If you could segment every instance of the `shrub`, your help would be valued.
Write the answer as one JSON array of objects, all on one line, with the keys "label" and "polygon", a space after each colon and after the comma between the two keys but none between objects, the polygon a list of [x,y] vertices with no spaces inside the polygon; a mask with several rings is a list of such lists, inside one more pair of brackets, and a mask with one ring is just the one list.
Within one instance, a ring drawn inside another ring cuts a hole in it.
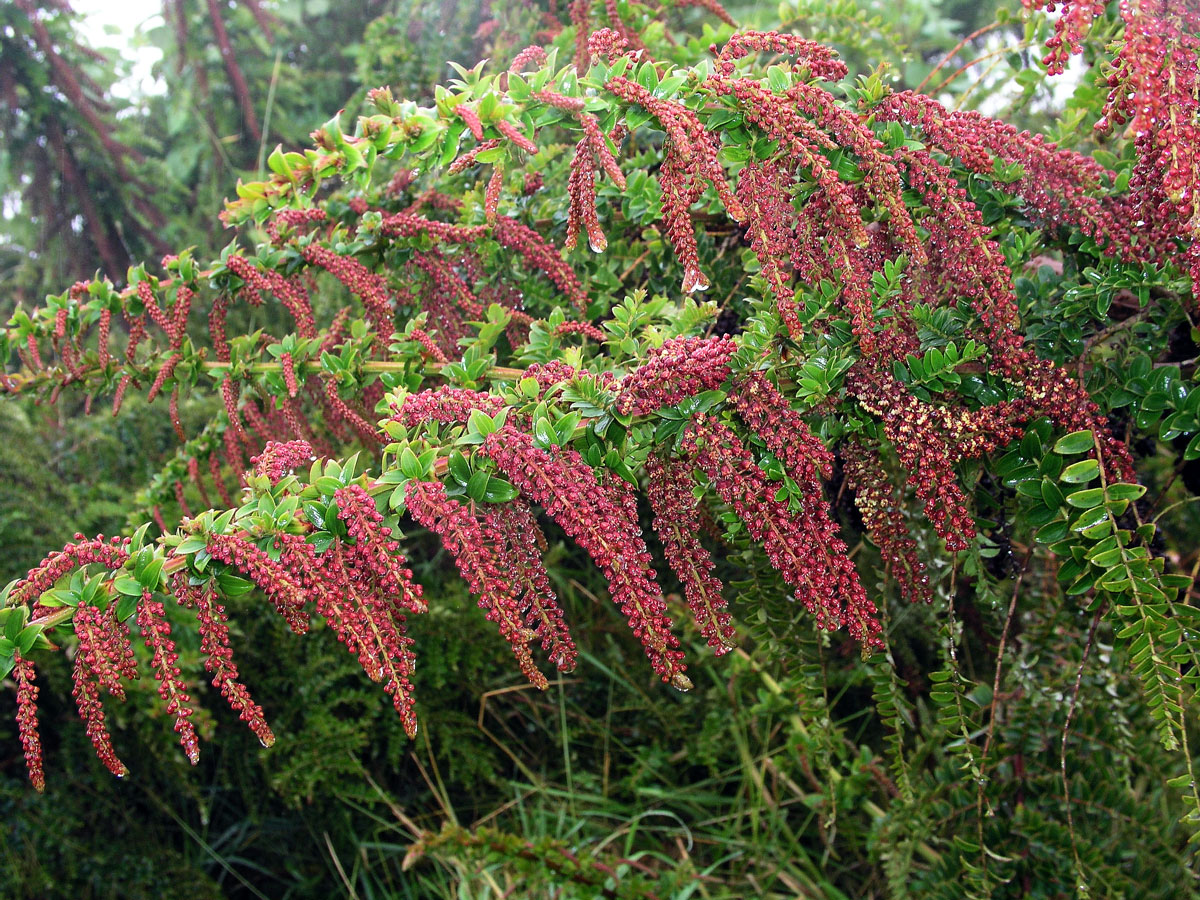
[{"label": "shrub", "polygon": [[[147,520],[128,537],[79,537],[5,589],[0,659],[17,684],[19,733],[33,785],[43,787],[35,670],[59,640],[72,645],[76,703],[101,761],[123,776],[103,705],[147,664],[188,758],[198,755],[193,703],[171,632],[193,611],[212,684],[266,746],[274,734],[235,665],[227,610],[257,590],[298,634],[322,621],[389,696],[410,737],[418,731],[410,621],[442,599],[415,579],[409,559],[423,529],[436,538],[535,688],[574,668],[589,636],[571,631],[544,554],[561,536],[593,562],[657,678],[680,691],[693,687],[683,646],[704,644],[721,656],[750,634],[759,652],[821,663],[794,702],[818,715],[804,763],[830,797],[821,814],[835,821],[840,786],[876,779],[889,807],[876,809],[868,850],[900,895],[910,880],[984,894],[1031,877],[1131,885],[1149,876],[1077,831],[1072,804],[1095,801],[1114,817],[1138,806],[1131,785],[1093,773],[1068,752],[1080,702],[1120,697],[1113,719],[1085,735],[1128,768],[1176,766],[1191,831],[1200,818],[1186,716],[1197,671],[1188,542],[1158,524],[1183,517],[1200,445],[1200,393],[1192,386],[1196,203],[1195,11],[1132,6],[1105,123],[1133,120],[1134,138],[1094,158],[915,92],[892,92],[877,72],[855,80],[832,49],[795,35],[727,29],[708,54],[676,47],[667,62],[619,17],[592,31],[589,2],[573,2],[570,27],[504,65],[465,69],[424,108],[378,88],[350,132],[338,115],[314,132],[312,150],[271,153],[269,181],[241,184],[223,216],[240,236],[207,265],[185,252],[130,270],[124,287],[96,278],[14,317],[2,341],[22,365],[2,377],[7,393],[104,398],[116,414],[130,389],[165,398],[182,447],[138,503]],[[423,842],[533,859],[590,886],[605,869],[485,831],[451,831]],[[869,693],[862,759],[829,720],[833,679]],[[180,396],[216,387],[225,411],[191,435],[178,422]],[[1092,7],[1067,4],[1047,64],[1057,69]],[[1015,857],[991,817],[1071,855]],[[1138,760],[1136,728],[1151,724],[1164,751]],[[253,332],[228,326],[239,306],[259,308]],[[1147,100],[1164,73],[1174,73],[1176,91]],[[1167,826],[1163,853],[1177,860],[1182,838]]]}]

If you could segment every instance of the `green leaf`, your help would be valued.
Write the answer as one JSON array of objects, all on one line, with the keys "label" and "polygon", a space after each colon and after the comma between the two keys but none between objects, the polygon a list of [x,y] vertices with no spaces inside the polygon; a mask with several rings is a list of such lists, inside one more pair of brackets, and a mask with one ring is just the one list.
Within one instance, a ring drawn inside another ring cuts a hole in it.
[{"label": "green leaf", "polygon": [[314,485],[322,495],[332,495],[343,486],[339,479],[331,476],[323,476],[315,480]]},{"label": "green leaf", "polygon": [[137,604],[140,598],[140,592],[137,596],[131,595],[127,595],[120,597],[115,607],[114,613],[118,621],[123,622],[127,620],[136,612]]},{"label": "green leaf", "polygon": [[404,476],[408,478],[419,478],[423,473],[421,465],[415,453],[410,448],[406,447],[401,451],[400,462],[400,469]]},{"label": "green leaf", "polygon": [[334,540],[334,536],[328,532],[320,531],[307,536],[306,543],[311,544],[317,553],[323,553],[327,550]]},{"label": "green leaf", "polygon": [[467,493],[471,498],[479,502],[485,502],[488,483],[491,476],[485,471],[480,470],[474,473],[470,479],[466,487]]},{"label": "green leaf", "polygon": [[484,496],[485,503],[503,503],[515,499],[519,494],[517,488],[507,481],[493,476],[489,476],[486,485]]},{"label": "green leaf", "polygon": [[142,583],[132,576],[125,574],[121,574],[114,579],[113,584],[114,589],[119,593],[123,595],[140,597],[144,589]]},{"label": "green leaf", "polygon": [[1087,459],[1073,464],[1065,468],[1060,476],[1060,481],[1070,483],[1085,483],[1095,478],[1099,473],[1099,463],[1093,459]]},{"label": "green leaf", "polygon": [[306,502],[303,508],[307,519],[317,530],[323,530],[325,525],[326,508],[324,504],[313,502]]},{"label": "green leaf", "polygon": [[1091,430],[1081,430],[1066,435],[1058,440],[1053,447],[1054,451],[1062,455],[1069,455],[1083,453],[1093,448],[1095,443],[1093,434]]},{"label": "green leaf", "polygon": [[205,548],[207,543],[204,537],[192,535],[186,538],[174,549],[174,555],[179,556],[190,555]]},{"label": "green leaf", "polygon": [[1034,538],[1037,543],[1047,544],[1056,542],[1066,537],[1069,533],[1068,523],[1064,521],[1060,520],[1044,525],[1035,532]]},{"label": "green leaf", "polygon": [[538,443],[544,446],[553,446],[557,444],[558,436],[553,426],[548,419],[543,417],[537,420],[534,424],[534,436]]},{"label": "green leaf", "polygon": [[1071,525],[1072,530],[1079,532],[1092,528],[1102,522],[1107,520],[1109,513],[1103,506],[1095,509],[1090,509],[1081,514]]},{"label": "green leaf", "polygon": [[448,471],[452,478],[461,485],[466,486],[469,482],[472,476],[472,470],[466,458],[461,451],[453,450],[448,457]]},{"label": "green leaf", "polygon": [[1074,492],[1067,496],[1066,500],[1070,506],[1082,509],[1090,509],[1100,505],[1104,502],[1105,493],[1103,488],[1094,488]]},{"label": "green leaf", "polygon": [[217,582],[220,589],[223,594],[228,597],[235,597],[243,595],[254,589],[254,583],[249,580],[231,573],[226,572],[217,576]]},{"label": "green leaf", "polygon": [[3,637],[15,641],[24,626],[26,612],[26,608],[22,607],[13,610],[6,616],[4,624]]},{"label": "green leaf", "polygon": [[158,587],[164,563],[163,557],[156,557],[146,565],[141,574],[137,576],[139,582],[147,588],[153,590]]},{"label": "green leaf", "polygon": [[1044,477],[1040,486],[1040,491],[1043,501],[1048,508],[1057,509],[1062,505],[1063,499],[1063,494],[1056,484]]},{"label": "green leaf", "polygon": [[1118,483],[1107,486],[1105,493],[1109,500],[1133,500],[1141,498],[1146,492],[1145,486],[1139,484]]},{"label": "green leaf", "polygon": [[498,430],[496,424],[490,416],[480,410],[472,410],[468,420],[468,427],[470,431],[477,434],[486,436]]},{"label": "green leaf", "polygon": [[27,626],[19,633],[15,639],[16,648],[21,655],[24,656],[29,653],[38,637],[42,632],[43,626],[39,624],[33,624]]}]

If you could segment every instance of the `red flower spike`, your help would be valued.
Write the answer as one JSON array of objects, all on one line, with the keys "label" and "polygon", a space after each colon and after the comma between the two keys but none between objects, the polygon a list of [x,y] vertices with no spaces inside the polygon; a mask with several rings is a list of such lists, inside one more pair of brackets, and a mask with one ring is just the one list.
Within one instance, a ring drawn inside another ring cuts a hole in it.
[{"label": "red flower spike", "polygon": [[636,518],[631,518],[620,492],[597,483],[593,472],[576,451],[556,447],[546,450],[535,447],[530,436],[507,425],[487,436],[483,450],[496,463],[498,468],[525,496],[540,504],[551,518],[592,557],[608,581],[613,599],[620,607],[635,635],[641,640],[654,670],[664,681],[683,691],[691,687],[666,610]]},{"label": "red flower spike", "polygon": [[486,618],[498,625],[502,637],[509,642],[523,675],[538,689],[545,690],[548,685],[545,675],[536,668],[529,645],[537,634],[524,626],[520,587],[512,578],[512,573],[503,569],[495,547],[504,543],[504,536],[497,533],[492,522],[479,516],[468,507],[447,495],[439,482],[411,481],[405,492],[407,509],[416,521],[438,535],[472,593],[477,596],[479,606],[486,611]]},{"label": "red flower spike", "polygon": [[334,495],[338,508],[338,517],[346,524],[348,534],[354,545],[345,547],[345,552],[354,567],[373,579],[380,595],[401,610],[416,613],[426,612],[428,608],[420,585],[414,582],[411,570],[407,569],[405,557],[399,552],[399,544],[391,537],[391,529],[383,524],[383,517],[378,511],[374,500],[364,488],[358,485],[350,485],[337,490]]},{"label": "red flower spike", "polygon": [[297,334],[301,337],[310,339],[318,336],[310,300],[305,290],[295,278],[288,278],[273,269],[260,270],[243,257],[231,254],[226,260],[226,264],[230,271],[245,282],[247,288],[254,292],[260,292],[276,297],[292,316],[296,324]]},{"label": "red flower spike", "polygon": [[128,634],[116,621],[112,611],[102,611],[96,607],[81,605],[76,610],[73,621],[79,644],[77,652],[85,657],[85,663],[94,675],[98,686],[103,688],[112,696],[125,700],[125,692],[121,682],[122,678],[130,680],[137,678],[136,662]]},{"label": "red flower spike", "polygon": [[117,571],[123,567],[129,556],[121,543],[104,541],[103,534],[89,540],[77,534],[75,542],[66,544],[61,551],[54,551],[27,573],[26,577],[14,587],[9,600],[10,605],[33,605],[41,595],[52,588],[58,580],[75,569],[91,564],[97,564],[110,571]]},{"label": "red flower spike", "polygon": [[498,214],[498,208],[504,180],[504,168],[498,161],[494,166],[485,191],[484,207],[485,221],[490,225],[494,225]]},{"label": "red flower spike", "polygon": [[122,403],[124,395],[131,381],[132,377],[126,373],[121,376],[115,389],[112,407],[112,414],[115,418],[119,413]]},{"label": "red flower spike", "polygon": [[183,426],[179,411],[179,389],[177,384],[173,389],[170,396],[168,404],[168,413],[174,432],[181,443],[186,443],[187,439]]},{"label": "red flower spike", "polygon": [[465,424],[472,411],[479,410],[493,417],[505,406],[503,399],[493,394],[449,386],[434,388],[406,396],[390,419],[408,427],[417,427],[433,422],[448,424]]},{"label": "red flower spike", "polygon": [[267,477],[273,485],[293,470],[311,462],[314,458],[312,447],[306,441],[296,440],[287,442],[269,441],[260,455],[250,459],[255,474]]},{"label": "red flower spike", "polygon": [[283,352],[280,357],[281,372],[289,397],[295,398],[298,394],[299,388],[292,355],[290,352]]},{"label": "red flower spike", "polygon": [[78,654],[75,658],[72,677],[74,685],[72,691],[79,713],[85,724],[85,730],[101,762],[117,777],[124,777],[129,771],[116,755],[110,734],[106,726],[104,710],[100,697],[100,687],[94,679],[83,654]]},{"label": "red flower spike", "polygon": [[794,35],[759,31],[746,31],[734,35],[728,40],[718,55],[716,69],[725,76],[731,76],[735,70],[734,61],[757,51],[798,57],[792,68],[807,70],[812,76],[825,81],[836,82],[847,76],[848,70],[845,64],[839,60],[837,52],[828,46]]},{"label": "red flower spike", "polygon": [[[329,272],[353,294],[361,299],[367,317],[378,336],[376,351],[381,352],[394,329],[394,316],[391,293],[383,276],[373,272],[353,257],[341,255],[326,246],[313,242],[304,246],[301,252],[305,260]],[[295,392],[289,383],[289,393],[295,397]]]},{"label": "red flower spike", "polygon": [[460,104],[455,107],[455,111],[466,124],[475,139],[478,141],[484,140],[484,132],[482,124],[478,115],[475,111],[464,104]]},{"label": "red flower spike", "polygon": [[525,48],[518,53],[514,58],[508,69],[508,73],[520,73],[530,64],[540,65],[545,62],[547,58],[547,54],[544,48],[538,45],[534,45]]},{"label": "red flower spike", "polygon": [[804,331],[798,315],[798,306],[792,286],[792,260],[797,252],[797,216],[786,187],[792,178],[782,164],[774,161],[747,163],[739,174],[737,195],[747,214],[746,231],[751,247],[759,261],[762,275],[770,285],[782,321],[793,339],[799,339]]},{"label": "red flower spike", "polygon": [[280,534],[276,536],[276,545],[281,551],[280,562],[296,573],[296,578],[307,595],[313,599],[318,613],[330,626],[338,637],[358,659],[365,672],[372,681],[379,682],[383,677],[383,666],[376,657],[375,642],[367,613],[362,606],[357,593],[344,585],[348,582],[349,576],[341,562],[340,548],[319,555],[302,535]]},{"label": "red flower spike", "polygon": [[158,693],[166,705],[166,711],[175,718],[174,730],[180,737],[180,741],[191,764],[197,765],[199,757],[199,747],[194,727],[190,721],[193,711],[190,705],[191,701],[181,677],[174,641],[170,639],[171,627],[165,616],[163,604],[154,600],[151,591],[144,591],[137,608],[137,622],[142,632],[146,647],[152,651],[152,665],[158,685]]},{"label": "red flower spike", "polygon": [[540,639],[542,649],[547,652],[551,663],[561,672],[572,672],[576,666],[577,650],[550,582],[542,555],[547,548],[547,541],[531,509],[524,501],[519,499],[497,506],[485,515],[503,538],[496,550],[503,571],[508,572],[523,593],[521,603],[527,606],[525,625],[534,632],[534,639]]},{"label": "red flower spike", "polygon": [[950,551],[964,550],[975,535],[974,522],[966,507],[966,499],[952,466],[953,456],[941,429],[943,420],[931,412],[932,407],[913,396],[904,385],[885,372],[867,372],[856,365],[847,375],[847,388],[867,411],[881,418],[885,434],[894,447],[902,465],[908,473],[908,481],[924,504],[927,517]]},{"label": "red flower spike", "polygon": [[589,244],[594,252],[603,252],[608,243],[599,225],[596,207],[596,192],[593,155],[586,138],[577,143],[570,165],[570,172],[567,183],[568,211],[565,247],[572,250],[576,245],[581,228],[589,235]]},{"label": "red flower spike", "polygon": [[554,333],[557,337],[572,334],[578,334],[597,343],[603,343],[607,336],[600,329],[589,323],[583,322],[565,321],[555,328]]},{"label": "red flower spike", "polygon": [[817,551],[825,556],[825,564],[838,580],[838,591],[845,605],[847,625],[852,635],[865,644],[873,645],[879,628],[874,605],[867,598],[825,497],[823,480],[831,477],[833,457],[776,387],[762,372],[755,372],[743,379],[730,394],[730,404],[750,429],[762,439],[772,454],[782,463],[787,474],[801,489],[803,498],[798,519]]},{"label": "red flower spike", "polygon": [[623,415],[643,415],[668,406],[674,406],[687,398],[719,387],[730,375],[729,361],[738,347],[726,336],[719,338],[671,338],[660,347],[650,351],[644,363],[620,381],[615,406],[616,410]]},{"label": "red flower spike", "polygon": [[551,90],[534,91],[531,95],[533,99],[566,112],[573,113],[581,113],[586,107],[586,100],[581,97],[570,97]]},{"label": "red flower spike", "polygon": [[558,289],[581,311],[585,311],[590,301],[571,268],[561,257],[558,251],[536,232],[511,218],[500,216],[495,223],[492,235],[504,248],[520,255],[531,268],[543,272]]},{"label": "red flower spike", "polygon": [[598,119],[593,115],[584,113],[578,118],[586,136],[586,140],[601,168],[619,190],[626,190],[627,183],[624,175],[612,154],[608,148],[607,141],[600,128]]},{"label": "red flower spike", "polygon": [[447,174],[454,175],[465,171],[476,164],[477,157],[484,152],[495,149],[503,145],[502,141],[498,139],[490,139],[481,142],[455,159],[447,168]]},{"label": "red flower spike", "polygon": [[308,629],[308,616],[305,610],[305,594],[293,578],[287,567],[273,559],[256,545],[237,534],[209,534],[205,547],[213,559],[231,566],[243,574],[266,594],[293,632],[303,635]]},{"label": "red flower spike", "polygon": [[847,485],[854,491],[854,502],[861,515],[868,535],[878,548],[883,559],[886,571],[896,580],[902,596],[911,603],[932,603],[933,593],[925,564],[918,556],[916,541],[911,537],[901,509],[899,493],[888,477],[879,455],[860,444],[851,442],[842,449],[843,467]]},{"label": "red flower spike", "polygon": [[253,701],[246,687],[240,683],[238,670],[234,662],[225,607],[218,602],[218,597],[210,582],[202,587],[188,585],[180,574],[172,578],[172,592],[184,607],[196,611],[200,638],[200,650],[205,656],[204,667],[212,676],[212,683],[266,748],[273,745],[275,738],[266,721],[261,707]]},{"label": "red flower spike", "polygon": [[800,414],[791,408],[786,398],[762,372],[754,372],[739,381],[729,395],[729,403],[751,430],[764,440],[767,447],[783,464],[788,475],[809,494],[819,495],[823,479],[831,478],[833,456],[812,432]]},{"label": "red flower spike", "polygon": [[647,476],[646,493],[655,515],[654,528],[663,544],[668,562],[683,586],[688,605],[703,636],[718,657],[736,646],[736,636],[722,591],[724,586],[714,575],[715,563],[699,539],[703,526],[692,490],[694,484],[690,464],[677,459],[664,460],[652,453],[644,465]]},{"label": "red flower spike", "polygon": [[21,657],[19,653],[15,657],[13,675],[17,684],[17,725],[29,779],[35,789],[40,793],[44,792],[45,782],[41,744],[36,716],[39,690],[35,682],[35,667],[32,662]]},{"label": "red flower spike", "polygon": [[506,120],[500,119],[495,124],[496,129],[509,141],[531,155],[536,155],[538,151],[537,145],[523,134],[516,126]]},{"label": "red flower spike", "polygon": [[771,565],[796,592],[796,596],[816,618],[818,626],[831,631],[846,624],[851,634],[869,649],[880,646],[878,634],[881,629],[873,603],[865,595],[843,543],[837,538],[831,522],[823,528],[820,516],[809,514],[793,518],[784,504],[774,499],[775,490],[735,432],[712,417],[704,414],[695,417],[685,431],[681,451],[707,475],[714,489],[742,520],[751,536],[762,544]]}]

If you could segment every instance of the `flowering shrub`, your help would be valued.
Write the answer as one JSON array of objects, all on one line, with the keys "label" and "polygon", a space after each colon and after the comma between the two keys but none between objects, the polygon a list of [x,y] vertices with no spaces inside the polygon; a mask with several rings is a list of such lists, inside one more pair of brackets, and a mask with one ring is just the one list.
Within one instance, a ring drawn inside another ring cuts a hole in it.
[{"label": "flowering shrub", "polygon": [[[1188,712],[1197,665],[1189,576],[1160,552],[1158,523],[1138,474],[1159,450],[1138,445],[1147,433],[1187,464],[1200,455],[1199,393],[1166,346],[1193,313],[1194,240],[1194,15],[1142,8],[1177,46],[1129,39],[1116,63],[1112,122],[1137,115],[1149,65],[1176,67],[1180,80],[1154,116],[1180,132],[1168,146],[1138,131],[1119,170],[988,117],[851,75],[832,49],[794,35],[723,28],[724,39],[689,65],[662,60],[617,14],[596,30],[589,2],[570,3],[570,22],[505,65],[465,69],[424,108],[378,88],[350,132],[337,116],[314,132],[312,150],[272,152],[268,181],[240,184],[223,217],[240,237],[207,265],[185,251],[129,271],[124,287],[101,277],[16,314],[0,341],[18,365],[0,376],[6,393],[110,399],[114,415],[130,389],[165,398],[182,445],[144,495],[131,537],[77,539],[4,590],[0,663],[16,677],[19,735],[34,786],[44,785],[35,670],[71,645],[78,708],[101,761],[124,775],[105,721],[101,689],[119,697],[138,670],[135,632],[189,760],[198,754],[189,686],[181,677],[167,598],[195,612],[205,666],[219,692],[266,746],[275,740],[262,709],[239,679],[226,611],[257,589],[298,634],[320,618],[390,697],[410,737],[417,733],[416,660],[407,622],[441,601],[415,580],[404,550],[419,530],[434,534],[533,686],[575,668],[589,636],[571,632],[546,559],[551,527],[591,559],[658,679],[681,691],[694,687],[684,648],[695,642],[723,655],[786,603],[789,628],[812,628],[820,645],[859,655],[872,680],[899,803],[890,825],[915,831],[887,845],[889,861],[933,827],[913,792],[920,773],[903,741],[926,703],[962,758],[959,790],[978,795],[979,831],[955,855],[973,891],[1012,878],[1013,860],[991,850],[982,822],[997,756],[998,691],[1022,578],[1050,583],[1055,603],[1085,612],[1080,673],[1101,632],[1110,666],[1131,666],[1164,749],[1177,750],[1191,826],[1200,825],[1200,799],[1188,749]],[[960,665],[962,592],[995,595],[1001,539],[1025,550],[988,693]],[[941,668],[904,676],[893,666],[899,599],[932,606]],[[194,435],[182,430],[179,397],[215,386],[224,411]],[[1050,59],[1053,67],[1092,12],[1068,4]],[[262,307],[263,330],[234,333],[241,306]],[[775,581],[735,594],[722,581],[765,572]],[[1077,677],[1062,732],[1064,753],[1081,683]],[[683,598],[675,605],[662,581],[668,569]],[[1099,867],[1075,852],[1080,879]]]}]

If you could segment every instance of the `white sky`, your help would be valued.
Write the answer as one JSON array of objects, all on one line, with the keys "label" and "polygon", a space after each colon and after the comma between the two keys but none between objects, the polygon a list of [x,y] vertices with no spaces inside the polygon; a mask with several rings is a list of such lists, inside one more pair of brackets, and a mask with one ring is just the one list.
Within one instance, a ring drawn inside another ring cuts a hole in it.
[{"label": "white sky", "polygon": [[151,77],[151,68],[162,56],[157,49],[145,45],[134,48],[135,35],[140,28],[161,24],[162,0],[72,0],[72,8],[81,15],[80,31],[86,42],[98,47],[117,48],[132,67],[131,76],[115,86],[114,93],[128,97],[162,92],[165,88]]}]

